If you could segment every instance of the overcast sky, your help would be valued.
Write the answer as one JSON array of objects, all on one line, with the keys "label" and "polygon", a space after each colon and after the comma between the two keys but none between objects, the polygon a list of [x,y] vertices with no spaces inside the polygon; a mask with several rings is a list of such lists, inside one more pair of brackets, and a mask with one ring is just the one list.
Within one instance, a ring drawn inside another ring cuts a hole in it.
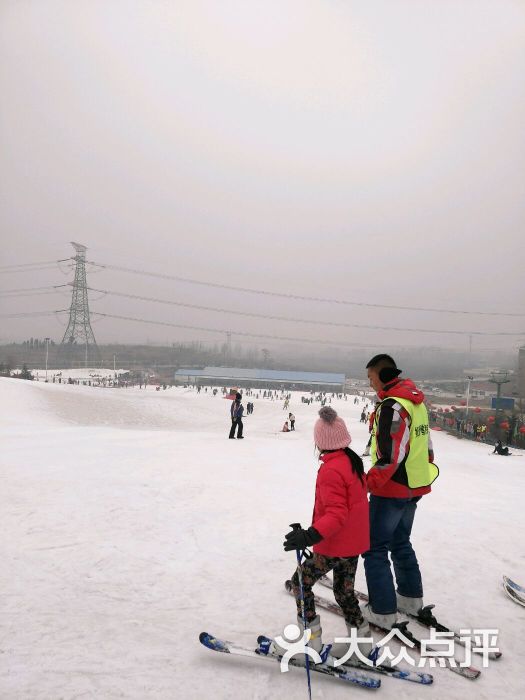
[{"label": "overcast sky", "polygon": [[[275,1],[1,0],[0,9],[0,219],[2,240],[0,265],[57,260],[72,255],[71,240],[86,244],[88,260],[223,284],[369,303],[524,314],[525,226],[525,4],[519,0],[389,0]],[[116,272],[88,272],[88,283],[95,288],[240,311],[342,323],[439,330],[438,334],[320,326],[256,319],[90,293],[92,311],[204,327],[241,331],[376,345],[381,349],[404,344],[468,346],[468,337],[448,335],[444,330],[524,332],[523,336],[473,337],[475,347],[513,348],[525,340],[525,318],[450,315],[287,300]],[[193,338],[223,342],[224,335],[101,318],[92,327],[99,342],[179,341]],[[1,319],[0,342],[48,335],[60,342],[68,317]],[[0,275],[0,291],[61,284],[73,279],[66,267]],[[70,291],[48,295],[0,298],[1,314],[68,308]]]}]

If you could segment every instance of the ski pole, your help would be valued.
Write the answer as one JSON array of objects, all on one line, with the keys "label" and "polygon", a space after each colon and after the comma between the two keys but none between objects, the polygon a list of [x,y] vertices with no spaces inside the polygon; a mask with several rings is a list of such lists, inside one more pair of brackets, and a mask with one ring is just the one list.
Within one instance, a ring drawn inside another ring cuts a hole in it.
[{"label": "ski pole", "polygon": [[[303,622],[304,630],[305,632],[307,628],[304,594],[302,571],[302,559],[305,554],[306,550],[301,551],[300,549],[296,549],[297,566],[297,570],[300,592],[300,597],[301,617]],[[305,663],[307,678],[309,700],[311,700],[311,688],[310,665],[309,655],[306,650],[307,642],[305,648]],[[295,531],[301,529],[300,523],[294,523],[289,526]]]}]

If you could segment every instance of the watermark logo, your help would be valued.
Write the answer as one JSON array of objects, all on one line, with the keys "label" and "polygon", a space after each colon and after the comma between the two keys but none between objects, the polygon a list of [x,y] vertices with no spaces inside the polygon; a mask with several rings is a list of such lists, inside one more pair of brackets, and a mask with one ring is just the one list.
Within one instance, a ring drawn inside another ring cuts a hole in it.
[{"label": "watermark logo", "polygon": [[317,664],[322,662],[321,656],[318,652],[307,645],[311,635],[311,630],[307,628],[303,631],[302,635],[298,626],[294,624],[289,624],[284,630],[284,636],[277,636],[275,639],[276,644],[282,649],[286,650],[282,657],[280,664],[281,672],[286,672],[289,670],[288,666],[291,658],[298,654],[302,655],[307,654],[313,663]]},{"label": "watermark logo", "polygon": [[[466,668],[471,665],[473,652],[481,656],[483,668],[487,668],[491,655],[499,653],[500,649],[497,645],[498,629],[490,628],[461,629],[458,636],[452,631],[437,631],[431,627],[428,638],[420,639],[420,647],[411,639],[406,637],[401,629],[393,627],[377,644],[374,653],[366,657],[360,644],[373,648],[375,643],[372,637],[359,637],[357,628],[352,628],[349,637],[336,637],[335,642],[341,644],[349,644],[346,653],[340,658],[330,657],[330,665],[337,667],[344,665],[349,659],[354,658],[370,666],[379,665],[389,662],[393,667],[403,660],[413,667],[422,668],[427,665],[431,668],[448,666]],[[281,661],[281,672],[287,672],[289,663],[292,657],[307,654],[314,664],[320,663],[326,659],[330,647],[325,647],[323,656],[307,645],[312,633],[308,628],[302,633],[297,625],[291,624],[284,629],[284,636],[275,637],[275,641],[284,652]],[[462,661],[455,658],[457,641],[461,645]],[[388,644],[393,640],[400,646],[395,654]],[[411,653],[416,648],[415,655]]]}]

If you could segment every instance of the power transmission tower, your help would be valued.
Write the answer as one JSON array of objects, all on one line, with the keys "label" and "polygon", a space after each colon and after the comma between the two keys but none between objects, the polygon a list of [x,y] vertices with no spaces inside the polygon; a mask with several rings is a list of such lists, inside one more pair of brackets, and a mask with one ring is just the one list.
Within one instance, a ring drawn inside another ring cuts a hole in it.
[{"label": "power transmission tower", "polygon": [[75,260],[76,262],[75,273],[70,311],[69,322],[60,346],[58,356],[59,361],[69,368],[75,365],[94,366],[99,365],[101,360],[99,351],[90,322],[85,263],[87,246],[71,242],[76,252]]}]

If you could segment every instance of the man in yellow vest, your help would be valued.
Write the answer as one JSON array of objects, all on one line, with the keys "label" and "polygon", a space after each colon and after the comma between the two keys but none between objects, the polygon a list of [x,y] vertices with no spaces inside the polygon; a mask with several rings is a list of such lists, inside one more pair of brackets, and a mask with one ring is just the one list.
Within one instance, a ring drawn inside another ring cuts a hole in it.
[{"label": "man in yellow vest", "polygon": [[[432,482],[437,478],[439,470],[433,463],[433,452],[429,432],[428,414],[424,403],[424,395],[410,379],[399,378],[401,371],[390,355],[378,354],[367,363],[367,370],[371,387],[377,392],[380,402],[375,414],[370,451],[372,466],[367,475],[367,484],[370,494],[370,550],[363,555],[370,603],[362,610],[368,621],[390,629],[396,622],[398,610],[418,615],[423,607],[423,590],[420,569],[410,539],[417,504],[423,495],[430,492]],[[389,558],[390,553],[397,583],[395,587]]]}]

